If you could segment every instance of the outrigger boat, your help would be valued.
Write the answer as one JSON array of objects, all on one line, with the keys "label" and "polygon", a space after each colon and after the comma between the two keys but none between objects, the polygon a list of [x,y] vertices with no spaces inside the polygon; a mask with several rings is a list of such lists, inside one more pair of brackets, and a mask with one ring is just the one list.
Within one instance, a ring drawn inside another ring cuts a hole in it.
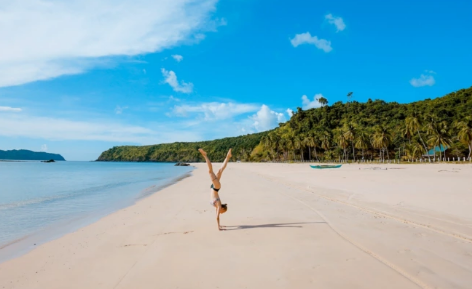
[{"label": "outrigger boat", "polygon": [[311,168],[316,169],[326,169],[335,168],[339,168],[343,165],[310,165]]}]

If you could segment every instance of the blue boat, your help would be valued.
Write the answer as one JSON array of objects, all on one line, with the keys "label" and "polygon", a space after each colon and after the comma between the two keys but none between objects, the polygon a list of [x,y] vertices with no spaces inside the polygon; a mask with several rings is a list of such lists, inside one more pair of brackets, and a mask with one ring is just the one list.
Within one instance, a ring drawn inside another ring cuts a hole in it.
[{"label": "blue boat", "polygon": [[326,169],[335,168],[339,168],[343,165],[310,165],[311,168],[316,169]]}]

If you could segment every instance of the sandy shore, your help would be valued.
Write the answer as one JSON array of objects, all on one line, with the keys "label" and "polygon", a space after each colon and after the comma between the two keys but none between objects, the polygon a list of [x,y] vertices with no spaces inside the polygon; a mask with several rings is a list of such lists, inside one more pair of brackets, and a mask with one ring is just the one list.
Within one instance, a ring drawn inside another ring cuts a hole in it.
[{"label": "sandy shore", "polygon": [[220,217],[229,230],[218,232],[213,209],[210,205],[209,178],[204,164],[197,164],[193,175],[127,208],[112,214],[91,225],[41,246],[23,256],[0,264],[0,288],[360,288],[472,288],[472,165],[347,165],[335,170],[312,170],[305,164],[258,164],[230,163],[222,179],[221,199],[228,204],[228,212]]}]

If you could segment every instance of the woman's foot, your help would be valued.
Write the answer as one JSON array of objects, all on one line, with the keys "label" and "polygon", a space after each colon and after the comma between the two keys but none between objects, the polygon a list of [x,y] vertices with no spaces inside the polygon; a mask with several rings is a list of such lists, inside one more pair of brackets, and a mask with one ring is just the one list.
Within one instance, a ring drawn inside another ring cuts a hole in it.
[{"label": "woman's foot", "polygon": [[232,157],[232,149],[230,148],[228,152],[227,157],[228,159]]},{"label": "woman's foot", "polygon": [[207,156],[207,153],[201,148],[197,150],[205,157]]}]

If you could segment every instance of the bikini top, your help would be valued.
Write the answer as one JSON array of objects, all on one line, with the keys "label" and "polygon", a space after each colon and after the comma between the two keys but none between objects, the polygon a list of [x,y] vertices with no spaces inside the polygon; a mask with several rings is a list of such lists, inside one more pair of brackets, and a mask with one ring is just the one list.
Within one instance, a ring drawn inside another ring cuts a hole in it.
[{"label": "bikini top", "polygon": [[221,188],[218,189],[214,188],[213,184],[212,183],[211,187],[214,191],[218,192]]}]

